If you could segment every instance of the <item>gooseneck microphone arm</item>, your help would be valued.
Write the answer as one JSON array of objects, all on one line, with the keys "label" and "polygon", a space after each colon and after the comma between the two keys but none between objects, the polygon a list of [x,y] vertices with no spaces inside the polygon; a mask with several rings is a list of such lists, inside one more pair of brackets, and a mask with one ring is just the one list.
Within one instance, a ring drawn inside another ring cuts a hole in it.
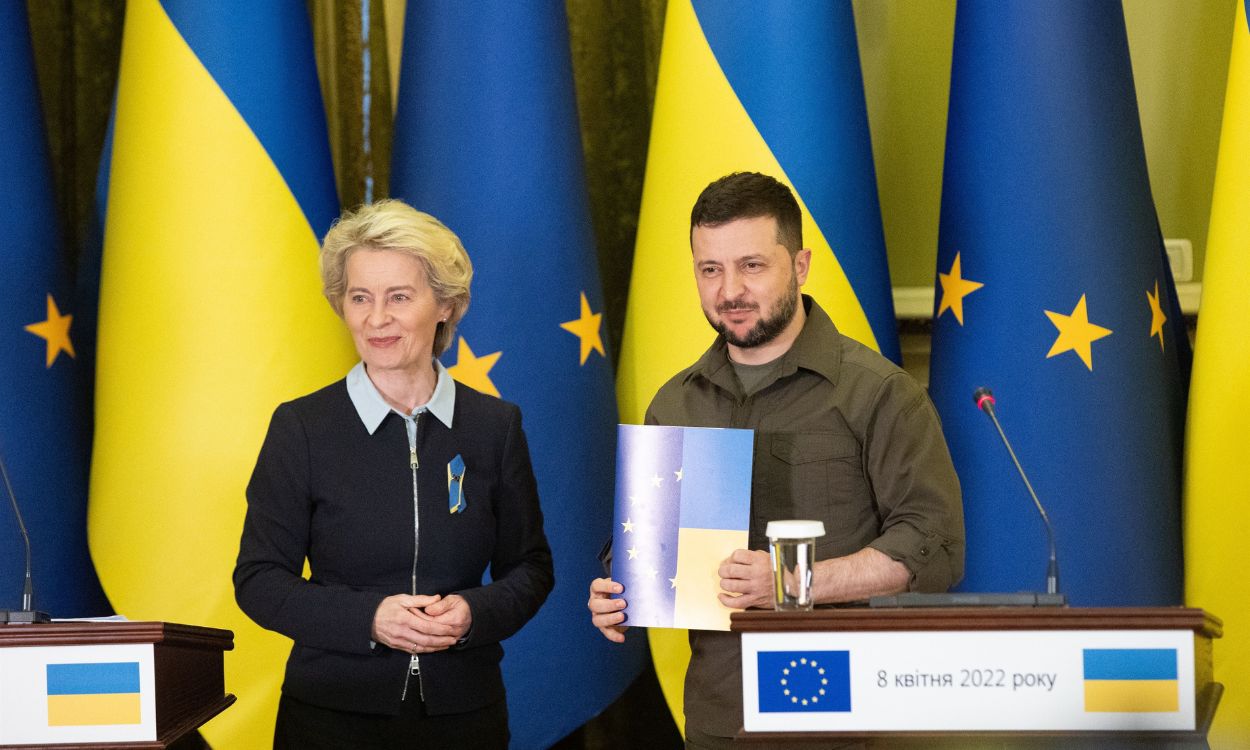
[{"label": "gooseneck microphone arm", "polygon": [[22,610],[18,613],[13,613],[6,611],[0,611],[0,622],[45,622],[49,620],[49,615],[33,610],[32,556],[30,539],[18,506],[3,457],[0,455],[0,475],[3,479],[6,490],[12,506],[25,547],[25,575],[22,602]]},{"label": "gooseneck microphone arm", "polygon": [[988,387],[981,387],[974,390],[973,398],[978,408],[988,416],[995,426],[1045,525],[1049,544],[1049,559],[1046,577],[1048,594],[1059,594],[1059,571],[1054,531],[1048,515],[1033,488],[1014,451],[995,413],[994,407],[995,401],[992,393]]}]

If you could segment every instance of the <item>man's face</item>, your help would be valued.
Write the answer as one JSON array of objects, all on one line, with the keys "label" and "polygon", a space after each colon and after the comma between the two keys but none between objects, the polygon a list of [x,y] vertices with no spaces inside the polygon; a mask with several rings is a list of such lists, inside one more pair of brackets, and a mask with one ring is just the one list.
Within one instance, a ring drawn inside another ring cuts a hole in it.
[{"label": "man's face", "polygon": [[799,287],[806,281],[810,251],[801,250],[793,260],[785,247],[777,242],[777,224],[772,216],[736,220],[714,227],[696,226],[691,238],[695,271],[702,309],[710,324],[734,347],[751,348],[766,344],[778,336],[794,318],[799,298]]}]

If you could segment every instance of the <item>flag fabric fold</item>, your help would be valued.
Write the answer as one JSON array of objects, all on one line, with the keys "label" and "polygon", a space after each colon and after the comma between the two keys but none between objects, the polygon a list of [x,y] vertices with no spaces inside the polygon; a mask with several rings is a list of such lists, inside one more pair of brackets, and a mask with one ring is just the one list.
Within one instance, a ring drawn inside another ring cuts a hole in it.
[{"label": "flag fabric fold", "polygon": [[[75,347],[80,329],[63,254],[25,4],[4,2],[0,7],[0,113],[0,196],[0,221],[6,228],[5,250],[0,259],[0,411],[0,456],[4,461],[31,540],[35,608],[59,618],[104,615],[110,612],[87,549],[87,490],[90,438],[86,409],[86,387]],[[25,547],[4,486],[0,488],[0,608],[21,609],[25,572]]]},{"label": "flag fabric fold", "polygon": [[957,10],[940,227],[930,386],[963,488],[967,536],[966,573],[962,591],[1039,590],[1045,577],[1047,548],[1043,524],[993,427],[973,403],[973,390],[987,385],[997,397],[999,417],[1055,527],[1064,593],[1074,605],[1174,605],[1181,600],[1179,503],[1188,342],[1178,313],[1149,186],[1122,10],[1118,2],[1045,3],[966,0]]},{"label": "flag fabric fold", "polygon": [[[617,385],[622,422],[639,423],[653,394],[672,375],[693,363],[714,338],[701,312],[692,269],[688,237],[690,208],[706,184],[731,172],[756,171],[771,175],[792,187],[803,211],[804,244],[813,250],[812,268],[805,288],[829,314],[840,331],[898,361],[899,352],[853,14],[850,3],[771,2],[765,6],[697,0],[673,0],[668,4],[647,166]],[[684,672],[690,656],[683,631],[654,630],[649,633],[657,670],[667,699],[680,726]]]},{"label": "flag fabric fold", "polygon": [[392,195],[436,216],[460,236],[474,264],[473,301],[444,360],[457,381],[521,406],[555,564],[556,587],[536,617],[506,643],[503,667],[508,697],[513,748],[546,748],[611,704],[639,672],[646,656],[645,643],[635,640],[621,647],[609,642],[588,624],[587,585],[603,573],[596,555],[611,531],[616,419],[612,399],[612,368],[603,344],[602,299],[584,178],[564,3],[534,0],[516,3],[456,4],[410,1],[407,10],[393,149]]},{"label": "flag fabric fold", "polygon": [[1250,382],[1250,338],[1244,330],[1250,312],[1250,227],[1246,221],[1246,208],[1250,203],[1250,26],[1247,19],[1250,4],[1244,0],[1236,4],[1231,58],[1205,263],[1189,405],[1186,448],[1184,538],[1187,605],[1206,609],[1224,621],[1224,636],[1215,645],[1215,680],[1227,686],[1211,730],[1212,747],[1250,747],[1250,696],[1244,688],[1250,681],[1250,584],[1236,570],[1245,543],[1241,529],[1250,507],[1244,473],[1250,462],[1250,444],[1243,435],[1250,420],[1250,398],[1244,385]]},{"label": "flag fabric fold", "polygon": [[339,213],[306,7],[301,4],[135,0],[127,4],[111,153],[106,154],[108,198],[100,293],[95,449],[91,474],[90,541],[105,589],[119,612],[133,619],[169,620],[233,629],[236,647],[226,660],[226,681],[240,702],[202,728],[210,744],[225,747],[267,746],[270,741],[289,640],[253,625],[234,604],[231,576],[245,509],[244,490],[274,407],[342,377],[355,358],[349,337],[319,292],[317,240]]}]

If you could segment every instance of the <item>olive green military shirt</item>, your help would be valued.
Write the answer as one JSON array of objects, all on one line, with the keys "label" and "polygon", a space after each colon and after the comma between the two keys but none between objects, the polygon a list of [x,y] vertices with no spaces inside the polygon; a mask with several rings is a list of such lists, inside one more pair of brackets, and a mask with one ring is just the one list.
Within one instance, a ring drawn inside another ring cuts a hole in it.
[{"label": "olive green military shirt", "polygon": [[[749,548],[766,551],[765,525],[771,520],[799,518],[823,521],[827,534],[816,542],[816,559],[846,556],[869,546],[904,564],[911,573],[909,588],[914,591],[944,591],[963,577],[964,533],[960,488],[934,407],[925,391],[913,378],[876,352],[839,333],[826,313],[809,297],[803,296],[808,319],[792,347],[780,358],[778,366],[749,393],[743,393],[721,336],[695,364],[673,377],[658,391],[646,414],[646,424],[754,429],[755,433]],[[743,725],[740,640],[736,633],[691,630],[692,659],[686,676],[685,711],[688,725],[713,736],[730,737]]]}]

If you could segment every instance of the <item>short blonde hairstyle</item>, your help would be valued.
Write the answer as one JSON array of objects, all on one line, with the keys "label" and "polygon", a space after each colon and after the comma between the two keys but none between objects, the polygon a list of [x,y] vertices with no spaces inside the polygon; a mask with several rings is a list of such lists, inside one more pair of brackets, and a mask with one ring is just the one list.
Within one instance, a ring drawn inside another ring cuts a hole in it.
[{"label": "short blonde hairstyle", "polygon": [[472,264],[459,238],[436,218],[395,199],[386,199],[344,213],[325,235],[320,253],[323,293],[337,315],[342,317],[346,286],[346,262],[356,250],[391,250],[405,253],[417,259],[423,267],[427,282],[439,304],[450,304],[452,309],[446,321],[438,324],[433,343],[433,355],[438,356],[448,349],[454,337],[455,329],[469,306]]}]

